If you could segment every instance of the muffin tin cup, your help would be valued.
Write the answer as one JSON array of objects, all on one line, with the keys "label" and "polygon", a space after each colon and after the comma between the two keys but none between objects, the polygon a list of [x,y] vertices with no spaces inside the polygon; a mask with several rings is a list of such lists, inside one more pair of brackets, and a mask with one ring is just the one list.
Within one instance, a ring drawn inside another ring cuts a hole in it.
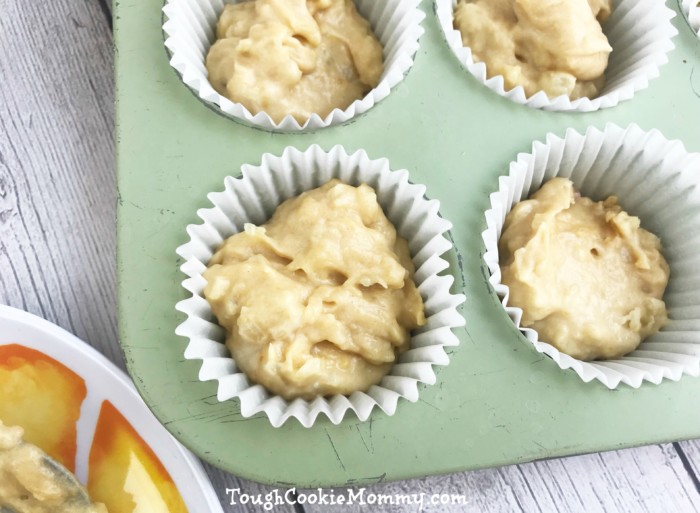
[{"label": "muffin tin cup", "polygon": [[[656,130],[646,131],[633,124],[624,129],[609,123],[603,130],[590,128],[583,135],[571,129],[561,138],[548,133],[545,143],[535,142],[530,154],[519,154],[516,161],[511,163],[508,176],[499,177],[499,190],[490,195],[490,209],[486,211],[487,229],[481,234],[486,248],[484,259],[491,275],[489,280],[511,320],[538,352],[546,354],[562,369],[572,369],[586,382],[597,379],[612,390],[622,383],[638,389],[644,380],[657,385],[664,379],[679,380],[683,374],[700,376],[700,208],[700,189],[697,185],[697,171],[700,167],[700,154],[687,152],[680,141],[669,141]],[[508,305],[509,289],[501,281],[498,244],[506,216],[516,203],[527,198],[545,182],[556,176],[569,178],[582,195],[599,200],[616,194],[623,209],[641,219],[642,226],[661,238],[663,253],[670,266],[670,279],[664,296],[669,316],[668,324],[658,333],[646,339],[635,351],[615,360],[585,362],[568,356],[547,343],[539,341],[537,331],[520,326],[522,310]]]},{"label": "muffin tin cup", "polygon": [[419,39],[424,31],[421,25],[426,13],[417,8],[421,0],[389,0],[378,2],[371,0],[355,0],[359,13],[369,21],[375,34],[383,46],[384,71],[377,86],[362,98],[355,101],[344,109],[335,109],[323,119],[315,113],[302,125],[290,114],[277,123],[265,112],[254,114],[241,104],[232,101],[216,92],[207,79],[206,58],[209,49],[216,39],[215,29],[218,18],[226,3],[237,3],[230,0],[167,0],[164,6],[165,20],[163,27],[166,38],[165,45],[171,57],[170,63],[177,71],[186,85],[201,99],[222,113],[242,123],[268,130],[286,132],[311,131],[345,122],[365,112],[390,94],[391,89],[400,82],[413,64],[413,58],[419,46]]},{"label": "muffin tin cup", "polygon": [[655,0],[613,0],[612,13],[603,25],[603,29],[613,50],[605,74],[607,82],[598,97],[572,100],[566,95],[551,98],[542,90],[527,98],[522,85],[506,91],[502,74],[488,77],[486,63],[474,61],[470,48],[463,46],[461,34],[453,25],[456,0],[436,0],[436,14],[449,46],[460,62],[477,80],[498,94],[520,104],[549,111],[571,111],[586,112],[616,106],[619,102],[631,99],[637,91],[647,88],[650,80],[659,76],[659,67],[668,62],[668,53],[675,47],[671,40],[678,33],[670,21],[676,14],[662,2]]},{"label": "muffin tin cup", "polygon": [[695,31],[696,35],[700,38],[700,6],[698,0],[682,0],[682,9],[687,18],[691,28]]},{"label": "muffin tin cup", "polygon": [[[350,409],[364,422],[376,406],[389,415],[394,415],[400,397],[412,402],[418,401],[420,383],[433,385],[436,381],[433,365],[448,365],[449,359],[444,347],[458,345],[458,338],[451,330],[466,324],[457,309],[466,299],[463,295],[449,292],[454,280],[451,275],[440,275],[450,264],[440,256],[453,247],[445,236],[452,224],[439,216],[439,201],[424,198],[425,186],[409,183],[407,170],[391,171],[387,159],[370,160],[364,150],[349,154],[339,145],[327,152],[315,144],[303,152],[289,146],[279,157],[265,153],[260,166],[243,165],[241,178],[226,177],[224,192],[209,193],[208,198],[214,206],[197,212],[203,223],[186,227],[191,240],[176,250],[185,261],[180,269],[189,277],[181,283],[193,296],[178,303],[176,308],[188,317],[176,330],[176,334],[189,338],[184,358],[201,360],[200,381],[216,380],[218,384],[217,398],[220,402],[238,397],[242,417],[249,417],[262,411],[276,428],[294,416],[304,427],[310,427],[321,413],[337,425]],[[333,178],[355,185],[366,183],[375,189],[380,204],[400,236],[407,239],[416,269],[414,279],[425,304],[426,325],[413,332],[409,350],[402,354],[388,375],[365,392],[316,398],[312,402],[299,399],[289,401],[268,392],[263,386],[251,382],[238,368],[225,345],[225,332],[218,324],[202,292],[206,283],[202,275],[210,258],[227,237],[242,231],[244,223],[264,224],[283,201],[324,184]]]}]

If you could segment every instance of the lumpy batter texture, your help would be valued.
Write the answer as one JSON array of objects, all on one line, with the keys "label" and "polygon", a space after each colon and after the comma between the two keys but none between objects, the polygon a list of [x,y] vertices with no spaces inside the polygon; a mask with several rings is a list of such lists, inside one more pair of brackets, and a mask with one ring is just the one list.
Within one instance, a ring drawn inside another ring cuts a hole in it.
[{"label": "lumpy batter texture", "polygon": [[19,427],[6,427],[0,421],[0,510],[19,513],[108,513],[103,504],[92,504],[83,490],[67,470],[57,467],[55,463],[48,459],[43,451],[33,445],[22,442],[23,429]]},{"label": "lumpy batter texture", "polygon": [[345,109],[354,101],[361,98],[377,85],[383,71],[383,51],[368,22],[359,15],[352,0],[254,0],[226,5],[217,24],[217,41],[212,45],[206,60],[209,80],[216,91],[235,102],[241,103],[252,113],[266,112],[275,122],[279,122],[288,114],[303,124],[314,112],[323,118],[336,108]]},{"label": "lumpy batter texture", "polygon": [[510,288],[509,305],[523,309],[521,325],[535,329],[541,341],[548,342],[563,352],[581,360],[609,359],[621,356],[635,349],[645,337],[657,332],[667,322],[667,312],[662,298],[669,278],[669,268],[660,251],[660,241],[655,235],[640,227],[640,220],[623,212],[614,195],[599,203],[577,195],[571,182],[561,177],[549,181],[529,199],[516,204],[506,218],[499,246],[502,282]]},{"label": "lumpy batter texture", "polygon": [[545,91],[550,98],[566,94],[572,99],[597,96],[604,85],[604,74],[611,49],[600,25],[611,13],[611,0],[460,0],[454,15],[454,27],[461,32],[463,44],[471,49],[474,60],[486,63],[488,78],[502,74],[506,91],[520,85],[528,97],[540,91]]},{"label": "lumpy batter texture", "polygon": [[219,322],[227,331],[227,344],[237,364],[246,375],[272,392],[289,399],[300,397],[309,400],[319,396],[365,391],[387,374],[399,354],[408,348],[411,330],[425,324],[423,301],[413,281],[414,269],[406,241],[400,237],[381,209],[373,189],[365,184],[355,187],[332,180],[321,187],[286,201],[279,206],[269,222],[259,227],[247,223],[244,231],[229,238],[212,258],[204,275],[207,282],[204,294]]}]

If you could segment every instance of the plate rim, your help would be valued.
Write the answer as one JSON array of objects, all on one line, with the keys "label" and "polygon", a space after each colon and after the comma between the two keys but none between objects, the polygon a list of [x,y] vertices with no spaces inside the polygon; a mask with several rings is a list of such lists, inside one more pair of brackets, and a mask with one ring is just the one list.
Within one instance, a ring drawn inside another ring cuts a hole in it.
[{"label": "plate rim", "polygon": [[[141,409],[143,414],[148,412],[152,419],[138,421],[141,423],[154,420],[163,431],[161,435],[167,435],[168,442],[162,443],[170,445],[189,472],[190,476],[195,478],[196,489],[202,497],[193,497],[188,501],[186,496],[178,490],[188,510],[216,513],[224,513],[221,504],[201,462],[175,438],[168,431],[153,413],[148,405],[143,399],[129,376],[95,348],[61,327],[39,316],[11,306],[0,304],[0,328],[13,324],[37,330],[59,341],[83,357],[93,361],[106,372],[124,388],[125,393],[134,399],[133,408]],[[39,348],[43,342],[31,342],[23,341],[21,336],[16,340],[6,337],[0,331],[0,346],[16,344],[40,351],[47,356],[56,360],[78,374],[88,386],[88,378],[77,372],[79,365],[64,361],[55,351],[50,354]],[[153,452],[175,482],[172,469],[168,468],[159,454],[133,422],[134,414],[125,412],[115,405],[120,414],[126,419]],[[106,388],[101,401],[112,400],[110,396],[112,388]],[[201,504],[196,501],[204,498],[207,504]]]}]

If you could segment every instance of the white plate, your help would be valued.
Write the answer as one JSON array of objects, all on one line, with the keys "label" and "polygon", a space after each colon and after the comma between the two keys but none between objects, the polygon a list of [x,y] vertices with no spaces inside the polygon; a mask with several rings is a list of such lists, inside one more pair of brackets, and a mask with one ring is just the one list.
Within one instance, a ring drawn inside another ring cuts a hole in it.
[{"label": "white plate", "polygon": [[142,400],[128,377],[104,356],[71,334],[43,319],[8,306],[0,305],[0,345],[17,344],[39,351],[63,364],[83,379],[87,388],[87,395],[82,405],[77,426],[76,476],[84,485],[87,480],[89,455],[102,402],[108,400],[132,426],[157,457],[168,472],[184,501],[189,513],[223,513],[220,503],[199,461],[173,438],[153,415]]}]

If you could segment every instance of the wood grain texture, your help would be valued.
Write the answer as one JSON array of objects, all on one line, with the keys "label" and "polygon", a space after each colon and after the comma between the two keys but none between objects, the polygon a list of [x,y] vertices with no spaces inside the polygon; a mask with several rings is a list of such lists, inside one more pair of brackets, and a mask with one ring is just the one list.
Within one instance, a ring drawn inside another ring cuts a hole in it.
[{"label": "wood grain texture", "polygon": [[[0,302],[40,315],[76,334],[124,367],[117,339],[115,294],[115,189],[113,135],[113,96],[111,35],[101,0],[57,0],[41,3],[18,0],[0,0],[0,203]],[[387,496],[425,494],[422,511],[517,512],[700,511],[700,496],[695,475],[700,474],[700,442],[682,443],[685,462],[671,444],[437,477],[367,487],[366,493]],[[226,512],[265,511],[262,506],[231,505],[225,488],[237,488],[243,493],[262,497],[273,489],[206,467]],[[371,506],[306,506],[305,511],[362,511],[399,512],[420,511],[419,504]],[[468,501],[467,505],[439,506],[429,504],[431,494],[462,494]],[[286,505],[274,507],[276,512],[303,511]]]},{"label": "wood grain texture", "polygon": [[95,1],[100,3],[102,7],[103,11],[110,13],[111,13],[113,9],[113,5],[111,0],[95,0]]},{"label": "wood grain texture", "polygon": [[0,179],[3,195],[0,248],[0,300],[46,318],[89,342],[123,368],[122,358],[116,341],[115,294],[114,282],[115,254],[114,223],[115,211],[112,132],[113,116],[112,56],[110,34],[105,32],[100,9],[96,3],[82,1],[45,3],[2,0],[0,6]]},{"label": "wood grain texture", "polygon": [[[116,288],[115,276],[116,236],[115,216],[116,194],[113,138],[114,116],[113,59],[111,33],[98,0],[58,0],[40,3],[23,0],[0,0],[0,302],[36,314],[68,330],[95,347],[120,367],[124,367],[117,336]],[[251,494],[266,494],[270,488],[243,480],[206,466],[223,504],[228,503],[225,488],[239,488]],[[257,508],[239,506],[226,511],[262,511]],[[282,513],[294,511],[291,506],[275,508]]]},{"label": "wood grain texture", "polygon": [[[365,495],[413,497],[413,504],[406,506],[397,502],[381,509],[388,513],[423,512],[470,513],[498,513],[502,512],[537,513],[557,512],[588,513],[618,512],[643,513],[700,511],[700,497],[678,454],[671,444],[654,446],[537,462],[492,469],[405,481],[401,483],[367,487]],[[334,509],[343,513],[354,513],[376,511],[371,505],[352,504]],[[306,511],[315,513],[325,511],[323,507],[306,506]],[[466,499],[466,505],[455,498],[460,495]]]},{"label": "wood grain texture", "polygon": [[700,440],[689,440],[691,441],[680,442],[676,444],[681,457],[684,461],[686,469],[691,476],[693,483],[698,494],[700,494]]}]

